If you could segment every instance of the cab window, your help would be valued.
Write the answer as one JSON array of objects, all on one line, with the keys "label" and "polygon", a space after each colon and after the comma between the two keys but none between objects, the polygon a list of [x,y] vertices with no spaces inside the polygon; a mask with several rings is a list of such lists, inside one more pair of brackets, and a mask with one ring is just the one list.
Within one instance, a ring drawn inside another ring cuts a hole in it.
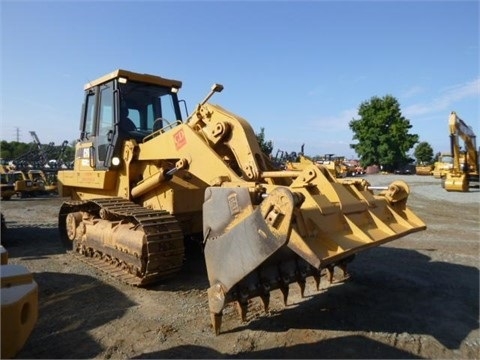
[{"label": "cab window", "polygon": [[88,140],[90,136],[95,135],[94,126],[95,104],[96,104],[95,97],[95,93],[92,91],[90,91],[87,96],[86,99],[85,112],[84,116],[85,116],[84,122],[83,129],[81,129],[81,140]]}]

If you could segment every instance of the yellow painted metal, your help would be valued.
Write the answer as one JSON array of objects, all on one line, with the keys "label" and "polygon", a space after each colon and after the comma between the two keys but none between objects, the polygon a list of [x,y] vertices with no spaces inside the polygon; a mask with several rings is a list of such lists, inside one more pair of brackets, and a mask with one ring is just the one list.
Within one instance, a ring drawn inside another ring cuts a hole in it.
[{"label": "yellow painted metal", "polygon": [[469,190],[469,182],[466,174],[460,173],[447,173],[444,183],[444,187],[446,191],[468,192]]},{"label": "yellow painted metal", "polygon": [[434,178],[439,179],[444,178],[448,172],[450,172],[453,167],[453,159],[452,154],[448,153],[441,153],[438,159],[434,164],[433,174]]},{"label": "yellow painted metal", "polygon": [[[449,125],[451,148],[453,156],[453,166],[450,171],[446,173],[444,185],[445,190],[450,191],[468,192],[470,187],[470,182],[474,182],[479,186],[480,175],[479,168],[479,155],[476,143],[476,136],[472,128],[463,121],[456,113],[452,111],[449,117]],[[464,151],[461,150],[460,141],[463,141]]]},{"label": "yellow painted metal", "polygon": [[12,358],[21,350],[31,333],[38,319],[38,286],[29,270],[21,265],[11,264],[1,265],[0,275],[1,279],[1,359]]},{"label": "yellow painted metal", "polygon": [[114,71],[88,83],[84,85],[84,90],[90,89],[100,84],[102,84],[114,79],[122,78],[142,83],[146,83],[156,85],[167,86],[176,88],[180,89],[182,85],[182,82],[153,75],[147,74],[142,74],[120,69]]},{"label": "yellow painted metal", "polygon": [[415,167],[415,171],[416,175],[426,175],[428,176],[433,175],[434,167],[434,165],[418,165]]},{"label": "yellow painted metal", "polygon": [[[238,302],[244,310],[246,300],[259,296],[266,304],[269,292],[279,288],[286,295],[290,283],[304,284],[306,275],[319,279],[321,271],[337,265],[343,268],[355,254],[426,228],[425,224],[406,206],[410,188],[403,182],[396,182],[380,193],[374,193],[367,181],[360,179],[340,179],[324,166],[307,161],[301,163],[301,167],[285,171],[278,171],[262,151],[252,127],[245,119],[217,105],[202,101],[185,122],[178,121],[148,135],[140,141],[122,140],[123,151],[118,165],[107,170],[95,170],[92,156],[93,144],[88,142],[77,144],[74,170],[63,170],[58,172],[59,192],[76,200],[87,200],[97,198],[124,198],[147,210],[168,211],[178,222],[186,239],[196,238],[205,245],[205,257],[210,284],[209,299],[214,329],[218,334],[222,309],[230,302]],[[92,239],[92,243],[106,243],[113,247],[124,246],[130,252],[137,248],[142,236],[129,238],[133,230],[117,218],[114,227],[110,218],[98,219],[98,213],[88,213],[88,204],[81,217],[64,213],[67,230],[70,223],[73,236],[79,231],[78,239]],[[110,73],[89,86],[127,75],[140,83],[145,75],[122,72]],[[110,228],[123,230],[117,235]],[[182,84],[168,81],[169,86]]]}]

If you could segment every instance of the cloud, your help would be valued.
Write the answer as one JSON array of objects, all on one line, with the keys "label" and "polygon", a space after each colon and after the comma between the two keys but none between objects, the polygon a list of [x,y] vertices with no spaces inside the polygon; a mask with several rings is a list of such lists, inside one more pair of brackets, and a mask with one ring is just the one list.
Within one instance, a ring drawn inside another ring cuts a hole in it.
[{"label": "cloud", "polygon": [[415,96],[424,92],[424,88],[420,86],[414,86],[404,91],[401,95],[402,98],[410,98]]},{"label": "cloud", "polygon": [[311,125],[316,129],[320,129],[327,132],[332,132],[348,130],[349,128],[349,122],[358,115],[358,109],[354,108],[342,110],[338,115],[328,116],[321,116],[317,119],[311,122]]},{"label": "cloud", "polygon": [[459,84],[446,88],[441,92],[440,96],[427,103],[420,103],[411,105],[406,107],[403,112],[407,118],[447,110],[451,108],[453,103],[465,99],[473,97],[480,98],[480,78],[479,78],[463,84]]}]

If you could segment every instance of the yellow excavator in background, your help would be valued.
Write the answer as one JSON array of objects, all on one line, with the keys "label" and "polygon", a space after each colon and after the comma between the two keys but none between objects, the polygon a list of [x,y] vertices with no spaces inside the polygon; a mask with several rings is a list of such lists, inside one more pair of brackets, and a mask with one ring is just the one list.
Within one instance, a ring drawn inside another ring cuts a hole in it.
[{"label": "yellow excavator in background", "polygon": [[357,253],[424,229],[426,225],[406,206],[410,188],[405,182],[397,181],[379,190],[363,179],[338,181],[325,167],[313,163],[298,170],[277,170],[261,149],[253,129],[246,120],[208,101],[214,93],[222,91],[223,86],[215,84],[208,95],[187,118],[183,121],[178,93],[182,83],[176,80],[123,70],[116,70],[86,85],[79,140],[76,144],[74,169],[58,171],[58,191],[61,196],[69,196],[71,200],[64,202],[59,211],[59,224],[62,240],[78,256],[126,283],[137,286],[146,286],[179,272],[185,260],[185,249],[188,242],[196,240],[203,250],[209,283],[208,297],[212,323],[215,333],[219,334],[224,306],[236,302],[241,318],[245,319],[248,304],[252,298],[260,298],[268,311],[270,292],[280,289],[286,302],[290,284],[297,283],[303,296],[307,277],[313,277],[318,285],[323,274],[332,278],[335,266],[346,272],[346,266]]},{"label": "yellow excavator in background", "polygon": [[[479,187],[479,152],[476,146],[476,136],[472,128],[465,123],[453,110],[449,117],[449,126],[450,136],[451,154],[453,154],[453,166],[450,171],[446,173],[444,185],[445,190],[450,191],[468,192],[470,187]],[[462,152],[459,140],[463,140],[464,148]]]}]

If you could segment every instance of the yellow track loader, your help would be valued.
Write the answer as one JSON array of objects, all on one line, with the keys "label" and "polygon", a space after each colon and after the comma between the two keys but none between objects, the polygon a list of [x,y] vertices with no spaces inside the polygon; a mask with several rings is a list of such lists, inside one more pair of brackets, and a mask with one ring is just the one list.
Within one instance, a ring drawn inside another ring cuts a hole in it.
[{"label": "yellow track loader", "polygon": [[243,318],[248,301],[258,296],[268,309],[269,293],[280,288],[286,300],[290,284],[298,283],[303,291],[307,276],[319,281],[321,276],[338,266],[343,269],[356,253],[426,228],[425,224],[406,206],[410,188],[403,182],[394,182],[377,194],[367,181],[360,179],[339,181],[324,167],[312,165],[299,170],[278,171],[261,150],[252,127],[246,120],[209,101],[213,94],[223,89],[222,85],[215,84],[208,95],[187,118],[183,121],[178,93],[182,83],[176,80],[122,70],[117,70],[85,85],[85,97],[73,170],[58,171],[58,188],[60,195],[71,197],[60,207],[59,226],[62,238],[75,253],[124,282],[138,286],[145,286],[177,273],[182,268],[187,241],[197,240],[203,247],[209,283],[208,296],[213,328],[217,335],[220,331],[222,312],[227,304],[236,302]]}]

